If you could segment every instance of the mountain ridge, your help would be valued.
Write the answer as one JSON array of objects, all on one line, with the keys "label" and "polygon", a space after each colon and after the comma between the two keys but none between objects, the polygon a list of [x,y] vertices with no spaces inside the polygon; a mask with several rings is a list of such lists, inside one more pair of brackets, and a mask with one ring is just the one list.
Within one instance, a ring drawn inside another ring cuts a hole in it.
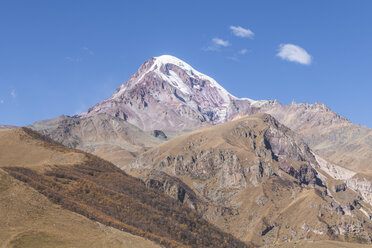
[{"label": "mountain ridge", "polygon": [[[131,174],[131,169],[146,181],[152,180],[151,184],[156,188],[172,184],[170,177],[174,177],[183,181],[193,193],[187,192],[188,199],[184,203],[199,209],[205,218],[244,241],[252,241],[257,246],[272,244],[281,245],[291,240],[308,239],[335,239],[344,240],[350,230],[362,223],[368,229],[356,231],[369,240],[370,217],[372,213],[371,205],[366,201],[359,200],[360,196],[340,180],[336,180],[329,173],[339,168],[335,166],[330,169],[323,163],[318,163],[319,159],[304,142],[299,135],[289,129],[267,114],[249,115],[236,120],[197,130],[182,135],[165,142],[141,154],[126,171]],[[358,209],[352,205],[353,198],[361,204]],[[166,186],[163,190],[172,194]],[[156,173],[166,173],[163,177]],[[179,184],[178,189],[186,187]]]}]

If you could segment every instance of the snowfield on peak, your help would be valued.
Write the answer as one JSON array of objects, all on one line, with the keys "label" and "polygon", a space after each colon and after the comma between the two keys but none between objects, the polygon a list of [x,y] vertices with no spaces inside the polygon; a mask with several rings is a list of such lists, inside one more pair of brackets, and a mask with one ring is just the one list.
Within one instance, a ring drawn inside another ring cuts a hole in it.
[{"label": "snowfield on peak", "polygon": [[144,83],[143,80],[148,73],[153,72],[161,79],[165,81],[170,83],[182,92],[190,95],[193,93],[192,90],[199,90],[201,86],[197,85],[190,87],[184,83],[182,79],[172,70],[169,70],[169,73],[165,73],[160,69],[164,66],[168,65],[168,64],[176,66],[185,72],[191,78],[197,79],[210,82],[210,86],[217,89],[219,93],[219,95],[223,98],[225,102],[230,102],[230,99],[238,99],[232,95],[228,92],[219,84],[212,78],[198,71],[192,67],[187,63],[173,56],[169,55],[162,55],[160,56],[151,58],[152,62],[151,67],[144,71],[140,73],[139,77],[135,79],[135,83],[130,83],[132,84],[125,83],[121,86],[119,91],[114,94],[113,98],[120,96],[123,92],[134,87],[137,83]]},{"label": "snowfield on peak", "polygon": [[[78,116],[85,117],[103,113],[119,117],[145,130],[162,129],[169,129],[180,130],[192,128],[193,129],[209,123],[215,124],[224,122],[228,120],[240,110],[245,109],[255,101],[248,99],[240,99],[232,95],[212,78],[198,71],[185,62],[171,55],[164,55],[151,58],[141,65],[138,71],[130,77],[128,81],[122,84],[114,93],[111,97],[97,104],[84,113]],[[161,119],[155,113],[163,113]],[[240,102],[235,104],[236,100]],[[154,118],[158,120],[153,121]]]},{"label": "snowfield on peak", "polygon": [[200,79],[209,81],[213,84],[210,86],[220,89],[225,94],[235,98],[234,96],[233,96],[229,93],[220,85],[212,78],[196,70],[188,64],[185,62],[173,56],[169,55],[163,55],[158,57],[154,57],[155,61],[155,63],[160,69],[161,65],[172,64],[177,66],[184,70],[190,77],[197,77]]}]

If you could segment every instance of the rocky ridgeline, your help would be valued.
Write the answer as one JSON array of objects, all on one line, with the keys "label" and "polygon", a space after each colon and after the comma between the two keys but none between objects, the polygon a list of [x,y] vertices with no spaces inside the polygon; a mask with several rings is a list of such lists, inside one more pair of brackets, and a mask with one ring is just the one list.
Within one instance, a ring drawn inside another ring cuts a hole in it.
[{"label": "rocky ridgeline", "polygon": [[[259,236],[266,242],[272,242],[278,230],[288,224],[279,217],[279,213],[293,204],[297,204],[298,197],[308,204],[306,208],[312,209],[308,217],[304,218],[300,224],[292,224],[292,235],[290,239],[298,239],[306,237],[310,232],[317,236],[333,236],[339,238],[343,235],[355,235],[366,240],[371,240],[368,229],[372,227],[368,217],[365,213],[368,205],[342,182],[332,186],[328,174],[322,170],[311,150],[299,136],[267,114],[251,117],[247,117],[228,123],[194,132],[174,139],[148,151],[141,155],[130,167],[149,171],[144,180],[149,187],[162,188],[162,191],[171,195],[175,198],[188,199],[184,203],[199,209],[200,214],[222,228],[227,226],[233,230],[232,224],[238,226],[244,223],[260,230]],[[264,190],[265,194],[254,198],[248,207],[238,200],[240,195],[245,194],[245,198],[252,198],[256,191]],[[260,215],[260,211],[254,208],[270,209],[272,220],[264,222],[258,220],[266,215]],[[250,231],[243,232],[237,230],[231,232],[241,238]],[[279,234],[284,240],[289,238],[288,234]],[[256,217],[249,217],[249,212],[254,210]],[[307,196],[299,196],[306,192],[315,192]],[[178,179],[182,180],[185,185],[179,183]],[[257,237],[257,233],[252,236]]]},{"label": "rocky ridgeline", "polygon": [[[361,174],[357,174],[357,173],[334,164],[328,162],[320,157],[315,155],[319,168],[324,171],[333,178],[343,181],[340,185],[336,185],[338,188],[335,190],[340,191],[346,187],[348,187],[358,193],[362,199],[369,203],[372,207],[372,182],[371,178],[365,175]],[[366,211],[365,213],[368,217],[372,219],[372,211]]]},{"label": "rocky ridgeline", "polygon": [[145,183],[147,187],[156,189],[183,203],[194,210],[199,213],[203,213],[208,204],[200,198],[200,197],[196,195],[194,191],[179,179],[175,177],[172,177],[165,173],[158,171],[152,171],[149,175],[145,177],[141,177]]}]

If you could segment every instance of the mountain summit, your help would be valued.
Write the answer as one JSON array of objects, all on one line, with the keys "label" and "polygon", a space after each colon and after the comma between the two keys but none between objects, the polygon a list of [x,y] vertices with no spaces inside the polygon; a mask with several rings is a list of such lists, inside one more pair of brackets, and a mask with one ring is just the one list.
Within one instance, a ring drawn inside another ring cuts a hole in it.
[{"label": "mountain summit", "polygon": [[[79,116],[85,117],[103,113],[119,117],[137,126],[146,131],[157,129],[173,131],[186,130],[193,129],[201,126],[205,123],[217,124],[227,121],[232,115],[238,113],[238,109],[235,103],[238,99],[229,93],[212,78],[199,72],[183,61],[171,55],[164,55],[151,58],[143,64],[135,74],[131,76],[129,80],[121,85],[110,98],[99,103]],[[249,106],[253,101],[248,99],[244,99],[245,105]]]}]

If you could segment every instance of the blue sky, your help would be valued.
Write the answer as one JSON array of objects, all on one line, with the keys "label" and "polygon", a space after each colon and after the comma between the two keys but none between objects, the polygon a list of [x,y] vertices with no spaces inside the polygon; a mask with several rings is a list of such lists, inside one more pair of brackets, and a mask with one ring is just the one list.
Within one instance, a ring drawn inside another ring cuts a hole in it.
[{"label": "blue sky", "polygon": [[[89,0],[39,1],[0,0],[0,124],[27,125],[39,120],[53,118],[63,114],[70,115],[84,111],[89,107],[110,96],[117,87],[135,73],[140,65],[150,57],[166,54],[171,54],[185,61],[198,70],[214,78],[233,95],[255,99],[276,99],[286,105],[292,101],[313,103],[317,101],[325,103],[333,110],[357,123],[372,127],[372,60],[372,1],[313,0],[269,1],[100,1]],[[285,44],[296,45],[291,47]]]}]

